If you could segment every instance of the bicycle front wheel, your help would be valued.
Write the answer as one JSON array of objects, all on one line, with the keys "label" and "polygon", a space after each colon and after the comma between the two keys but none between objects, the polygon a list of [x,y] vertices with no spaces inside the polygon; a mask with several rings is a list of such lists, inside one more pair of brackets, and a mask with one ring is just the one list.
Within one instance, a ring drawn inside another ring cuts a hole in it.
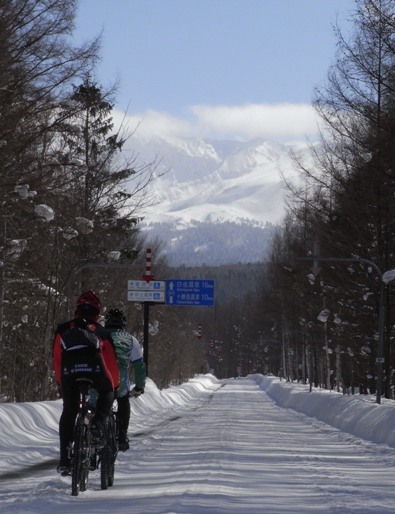
[{"label": "bicycle front wheel", "polygon": [[101,488],[104,490],[112,486],[114,482],[115,462],[117,455],[118,446],[117,445],[117,433],[116,418],[114,414],[111,414],[106,424],[106,445],[102,448],[100,458],[101,465],[100,469],[101,481]]},{"label": "bicycle front wheel", "polygon": [[102,491],[107,489],[109,485],[110,464],[110,460],[109,447],[107,443],[101,450],[100,463],[100,469],[101,487]]},{"label": "bicycle front wheel", "polygon": [[113,412],[109,419],[108,434],[109,460],[108,485],[108,486],[112,487],[114,482],[115,466],[115,462],[117,457],[118,449],[118,422],[116,414]]}]

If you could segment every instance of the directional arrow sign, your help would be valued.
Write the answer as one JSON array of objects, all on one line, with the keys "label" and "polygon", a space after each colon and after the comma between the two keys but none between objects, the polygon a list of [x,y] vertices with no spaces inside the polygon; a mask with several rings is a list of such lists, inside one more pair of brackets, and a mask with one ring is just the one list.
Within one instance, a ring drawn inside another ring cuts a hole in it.
[{"label": "directional arrow sign", "polygon": [[183,306],[210,306],[214,304],[214,280],[174,279],[166,280],[166,305]]}]

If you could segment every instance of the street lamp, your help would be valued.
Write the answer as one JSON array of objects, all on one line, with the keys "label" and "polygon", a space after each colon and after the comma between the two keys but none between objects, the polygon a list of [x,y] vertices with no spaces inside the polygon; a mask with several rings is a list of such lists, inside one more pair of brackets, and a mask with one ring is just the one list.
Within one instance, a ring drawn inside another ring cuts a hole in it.
[{"label": "street lamp", "polygon": [[360,257],[343,258],[331,257],[312,256],[310,257],[303,257],[296,259],[299,260],[338,262],[362,262],[371,266],[375,270],[378,275],[380,283],[379,313],[378,320],[379,327],[378,338],[377,359],[376,357],[377,371],[377,380],[376,403],[380,404],[381,400],[383,376],[384,352],[384,332],[385,310],[384,300],[385,286],[395,280],[395,269],[388,270],[383,273],[375,263],[367,259]]}]

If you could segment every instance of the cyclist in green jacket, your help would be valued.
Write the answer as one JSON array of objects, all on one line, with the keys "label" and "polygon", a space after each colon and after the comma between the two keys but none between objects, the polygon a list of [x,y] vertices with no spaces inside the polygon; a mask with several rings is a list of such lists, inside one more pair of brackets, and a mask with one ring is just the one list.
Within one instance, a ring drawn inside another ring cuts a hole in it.
[{"label": "cyclist in green jacket", "polygon": [[[119,429],[119,451],[127,451],[129,448],[129,441],[127,435],[130,417],[130,409],[129,396],[137,397],[144,393],[146,378],[146,369],[141,348],[138,340],[124,329],[127,323],[126,317],[122,311],[118,309],[113,309],[108,311],[105,317],[105,327],[110,333],[115,346],[120,375],[120,384],[116,394],[118,405]],[[130,370],[133,370],[135,386],[130,391]]]}]

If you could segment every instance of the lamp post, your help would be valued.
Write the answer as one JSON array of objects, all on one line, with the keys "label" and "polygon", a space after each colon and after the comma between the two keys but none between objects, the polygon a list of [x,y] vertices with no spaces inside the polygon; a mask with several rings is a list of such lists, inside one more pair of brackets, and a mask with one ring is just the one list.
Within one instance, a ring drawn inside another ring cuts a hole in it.
[{"label": "lamp post", "polygon": [[371,266],[376,272],[379,278],[380,284],[379,310],[378,321],[379,328],[378,333],[378,344],[376,361],[377,367],[377,378],[376,399],[376,403],[380,404],[381,400],[383,376],[384,352],[384,332],[385,310],[384,300],[385,286],[387,285],[395,279],[395,269],[388,270],[383,273],[375,263],[367,259],[360,257],[343,258],[331,257],[312,256],[298,258],[298,260],[333,262],[362,262]]}]

